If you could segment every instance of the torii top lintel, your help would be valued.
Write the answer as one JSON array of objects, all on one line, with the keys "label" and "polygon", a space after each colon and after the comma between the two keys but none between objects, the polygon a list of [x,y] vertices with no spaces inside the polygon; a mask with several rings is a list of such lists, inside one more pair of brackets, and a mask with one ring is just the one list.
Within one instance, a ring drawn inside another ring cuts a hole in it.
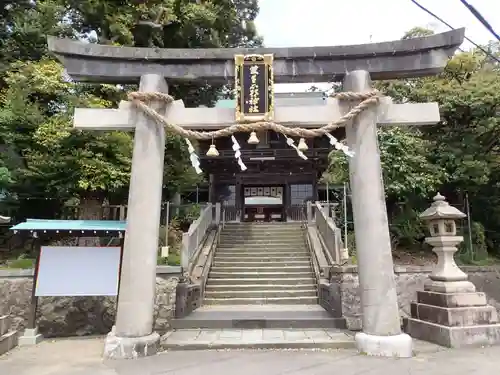
[{"label": "torii top lintel", "polygon": [[341,81],[347,71],[364,70],[369,71],[373,80],[403,78],[435,75],[442,71],[448,60],[462,43],[464,38],[464,28],[426,37],[379,43],[325,47],[266,48],[247,49],[235,48],[189,49],[171,49],[120,47],[86,43],[52,37],[48,37],[48,48],[64,64],[68,73],[74,80],[107,83],[138,83],[140,76],[146,74],[161,74],[168,80],[201,81],[212,83],[223,82],[234,77],[234,54],[274,54],[273,70],[276,83]]}]

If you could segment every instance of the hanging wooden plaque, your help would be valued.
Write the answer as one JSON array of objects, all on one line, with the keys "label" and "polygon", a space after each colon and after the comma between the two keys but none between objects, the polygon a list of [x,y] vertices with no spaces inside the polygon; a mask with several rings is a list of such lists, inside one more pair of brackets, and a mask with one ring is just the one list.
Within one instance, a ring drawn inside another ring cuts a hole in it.
[{"label": "hanging wooden plaque", "polygon": [[274,88],[273,63],[273,54],[260,55],[252,54],[250,55],[235,55],[235,85],[236,107],[236,121],[241,122],[264,121],[272,121],[274,116]]}]

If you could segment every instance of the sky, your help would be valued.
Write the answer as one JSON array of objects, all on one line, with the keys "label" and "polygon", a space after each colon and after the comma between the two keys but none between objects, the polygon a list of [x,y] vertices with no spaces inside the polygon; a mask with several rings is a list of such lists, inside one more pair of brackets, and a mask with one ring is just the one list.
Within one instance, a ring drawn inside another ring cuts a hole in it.
[{"label": "sky", "polygon": [[[416,26],[429,28],[438,33],[448,31],[447,27],[419,8],[409,0],[259,0],[260,11],[256,21],[257,31],[264,39],[265,47],[293,47],[328,46],[358,44],[396,40],[401,38],[405,32]],[[479,45],[495,39],[493,35],[479,22],[459,0],[419,0],[419,3],[434,13],[455,28],[465,27],[467,37]],[[496,32],[500,35],[500,0],[469,0],[468,2],[480,11]],[[276,91],[305,91],[311,85],[305,84],[276,85]],[[461,48],[467,49],[473,47],[466,41]]]}]

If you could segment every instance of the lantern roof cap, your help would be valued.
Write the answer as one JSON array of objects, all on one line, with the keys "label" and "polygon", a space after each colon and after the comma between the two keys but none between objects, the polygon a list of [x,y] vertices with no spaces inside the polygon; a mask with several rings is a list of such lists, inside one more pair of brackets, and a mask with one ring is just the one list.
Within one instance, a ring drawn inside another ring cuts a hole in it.
[{"label": "lantern roof cap", "polygon": [[466,215],[455,207],[449,205],[445,197],[438,192],[436,196],[433,198],[434,202],[432,203],[430,207],[420,214],[420,218],[424,220],[445,219],[458,219],[466,217]]}]

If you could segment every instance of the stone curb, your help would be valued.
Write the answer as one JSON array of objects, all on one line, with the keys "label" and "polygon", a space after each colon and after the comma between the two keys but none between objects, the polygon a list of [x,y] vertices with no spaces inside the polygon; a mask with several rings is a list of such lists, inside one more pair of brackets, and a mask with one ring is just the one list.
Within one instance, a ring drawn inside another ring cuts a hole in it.
[{"label": "stone curb", "polygon": [[[396,274],[413,273],[429,273],[433,271],[433,266],[429,265],[423,266],[412,266],[414,265],[402,266],[397,265],[393,267]],[[459,266],[463,271],[467,273],[482,272],[495,272],[500,273],[500,266]],[[358,265],[349,265],[347,266],[333,266],[331,270],[332,273],[342,274],[345,273],[358,273]]]},{"label": "stone curb", "polygon": [[33,277],[34,271],[33,269],[0,269],[0,278],[20,278]]},{"label": "stone curb", "polygon": [[278,341],[273,341],[254,343],[231,342],[229,341],[215,343],[211,341],[193,343],[189,342],[167,343],[162,343],[161,345],[162,349],[171,351],[184,350],[201,350],[248,349],[355,349],[355,343],[353,339],[349,340],[344,340],[317,342],[311,340],[282,342]]},{"label": "stone curb", "polygon": [[[33,277],[34,271],[33,269],[0,269],[0,278],[20,278]],[[181,270],[181,266],[157,266],[156,271],[157,275],[174,275],[179,274],[180,276]]]}]

